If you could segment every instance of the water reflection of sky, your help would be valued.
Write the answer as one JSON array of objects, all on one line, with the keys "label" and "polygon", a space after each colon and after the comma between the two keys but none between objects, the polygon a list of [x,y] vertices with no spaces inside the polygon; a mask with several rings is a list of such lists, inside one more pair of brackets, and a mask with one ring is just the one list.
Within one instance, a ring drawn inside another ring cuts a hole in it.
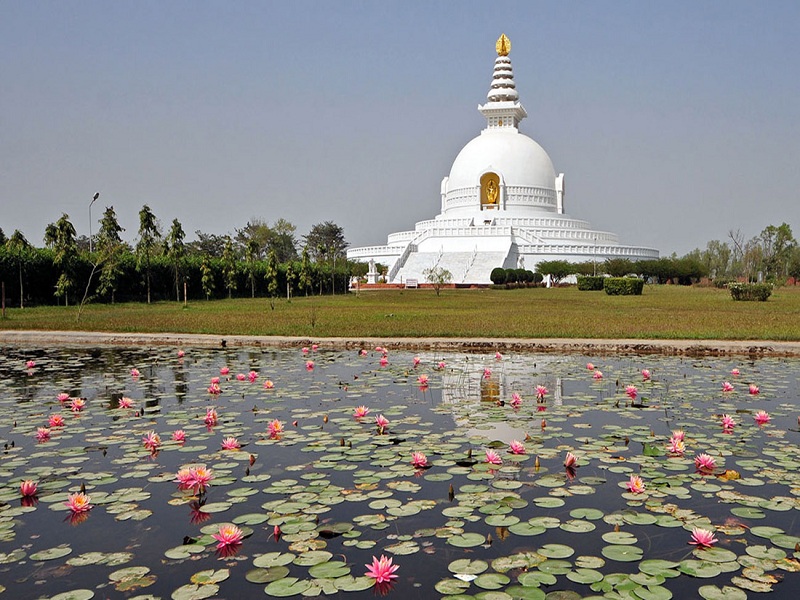
[{"label": "water reflection of sky", "polygon": [[[324,546],[335,555],[344,555],[357,576],[372,556],[401,543],[418,544],[415,552],[394,557],[403,566],[394,594],[423,598],[438,597],[433,586],[449,576],[447,565],[459,557],[497,559],[555,543],[573,546],[579,555],[600,557],[605,543],[600,536],[616,521],[598,522],[596,532],[575,533],[556,527],[536,536],[519,535],[486,522],[503,496],[517,496],[525,505],[508,510],[522,520],[551,515],[565,524],[574,508],[596,507],[608,515],[633,511],[658,514],[640,503],[627,504],[619,484],[635,471],[651,482],[665,481],[681,488],[658,503],[673,503],[721,523],[733,519],[752,527],[771,525],[800,535],[791,511],[769,504],[773,496],[794,500],[800,487],[797,439],[798,362],[786,359],[686,359],[671,357],[595,357],[538,355],[420,354],[421,365],[413,368],[413,354],[393,351],[385,368],[374,350],[361,358],[356,351],[302,353],[298,350],[246,349],[188,349],[180,361],[174,348],[6,348],[0,367],[0,416],[5,486],[0,491],[0,556],[22,550],[28,554],[67,543],[73,552],[54,561],[0,561],[0,582],[14,598],[38,597],[81,588],[95,589],[99,595],[121,594],[107,576],[121,566],[72,566],[66,561],[87,552],[130,552],[134,557],[122,566],[146,566],[155,581],[132,592],[168,597],[201,569],[229,568],[232,576],[220,585],[219,597],[262,593],[262,585],[245,581],[256,555],[289,550],[291,542],[269,539],[277,499],[311,502],[305,510],[320,510],[312,527],[355,522],[358,536],[327,539]],[[220,559],[210,549],[183,560],[166,559],[163,552],[201,535],[200,528],[254,514],[268,515],[270,521],[254,525],[238,556]],[[685,427],[692,450],[716,453],[723,468],[738,469],[749,485],[698,478],[690,468],[666,457],[644,458],[645,447],[662,448],[671,429]],[[691,555],[684,528],[622,524],[636,533],[646,557],[680,561]],[[184,500],[171,479],[179,467],[189,462],[206,462],[221,479],[198,504]],[[79,490],[81,483],[98,498],[108,494],[116,500],[98,505],[83,523],[72,525],[49,495]],[[383,496],[407,504],[424,503],[420,513],[388,517],[386,530],[359,524],[386,510],[369,506]],[[730,585],[733,573],[703,580],[681,576],[663,584],[678,597],[693,597],[701,584]],[[186,429],[189,440],[183,448],[168,443],[154,458],[141,447],[141,436],[153,429],[166,441],[176,428]],[[463,549],[446,543],[449,527],[492,536],[493,544]],[[68,425],[47,444],[35,444],[34,433],[55,412],[63,413]],[[16,483],[24,477],[43,482],[37,506],[20,507]],[[746,546],[771,545],[767,539],[740,533],[721,544],[741,554]],[[55,400],[60,392],[87,399],[86,411],[74,416]],[[480,463],[490,442],[505,456],[504,465],[493,474]],[[532,457],[515,464],[504,452],[511,439],[524,440]],[[407,462],[412,450],[426,451],[434,467],[417,475]],[[208,395],[208,384],[224,365],[232,370],[219,398]],[[575,451],[581,464],[574,480],[566,480],[561,464],[566,450]],[[245,447],[235,458],[218,451],[221,438],[236,435]],[[734,436],[724,436],[715,423],[724,411],[740,422]],[[287,434],[277,442],[266,437],[266,423],[276,418],[286,422]],[[221,423],[209,432],[200,421],[209,406],[217,406]],[[790,598],[795,575],[787,573],[771,597]],[[571,589],[588,596],[590,589],[561,575],[553,589]],[[370,419],[382,412],[391,421],[388,435],[378,436]],[[743,504],[721,499],[715,487],[756,498]],[[636,563],[607,562],[600,572],[636,572]],[[765,429],[753,426],[752,412],[767,409],[774,419]],[[764,516],[740,518],[730,509],[753,504]],[[354,406],[369,405],[372,415],[361,424],[351,419]],[[535,385],[549,389],[542,410],[536,410]],[[121,411],[116,405],[121,395],[134,399],[135,411]],[[333,491],[341,501],[319,504],[321,489]],[[220,512],[204,513],[202,502],[230,505]],[[257,370],[256,383],[236,381],[235,375]],[[639,389],[634,407],[623,391],[631,383]],[[595,381],[585,364],[592,360],[604,377]],[[514,391],[524,398],[519,411],[508,404]],[[459,492],[471,485],[486,486],[484,494]],[[291,575],[308,579],[308,570],[292,566]],[[448,516],[441,511],[456,505],[464,516]],[[746,393],[749,382],[761,387],[758,397]],[[428,388],[416,385],[419,374],[429,375]],[[725,380],[734,382],[734,393],[721,392]],[[373,596],[371,591],[341,594],[355,598]],[[642,382],[641,368],[651,371],[652,381]],[[276,385],[271,391],[262,387],[267,377]],[[554,497],[564,501],[563,506],[549,506]],[[521,571],[510,571],[511,586]],[[469,595],[483,591],[472,584]]]}]

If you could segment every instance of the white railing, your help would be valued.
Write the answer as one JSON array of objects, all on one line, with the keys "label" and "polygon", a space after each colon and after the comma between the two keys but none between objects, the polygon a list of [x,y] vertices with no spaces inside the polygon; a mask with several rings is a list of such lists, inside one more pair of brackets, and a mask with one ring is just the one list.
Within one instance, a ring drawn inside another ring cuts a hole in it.
[{"label": "white railing", "polygon": [[392,282],[399,271],[405,263],[407,259],[411,252],[416,252],[417,248],[416,244],[409,244],[405,249],[401,255],[395,262],[388,274],[386,281],[388,282]]}]

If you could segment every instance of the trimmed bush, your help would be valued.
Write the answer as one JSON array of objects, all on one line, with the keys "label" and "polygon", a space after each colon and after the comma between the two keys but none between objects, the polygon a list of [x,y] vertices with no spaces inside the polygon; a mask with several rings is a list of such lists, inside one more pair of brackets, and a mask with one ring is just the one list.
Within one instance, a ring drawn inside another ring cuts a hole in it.
[{"label": "trimmed bush", "polygon": [[641,295],[644,287],[644,281],[640,279],[631,277],[610,277],[604,279],[604,283],[603,288],[608,295]]},{"label": "trimmed bush", "polygon": [[603,290],[605,277],[601,276],[577,276],[577,288],[581,291],[599,291]]},{"label": "trimmed bush", "polygon": [[542,274],[538,272],[534,272],[532,282],[535,284],[539,284],[543,282],[544,278]]},{"label": "trimmed bush", "polygon": [[490,274],[490,279],[494,285],[498,285],[502,284],[506,282],[506,270],[501,267],[497,267],[492,270]]},{"label": "trimmed bush", "polygon": [[772,285],[767,283],[731,283],[728,287],[734,301],[766,301],[772,292]]},{"label": "trimmed bush", "polygon": [[512,268],[508,269],[505,269],[505,277],[506,275],[505,283],[517,283],[518,279],[517,278],[517,270]]}]

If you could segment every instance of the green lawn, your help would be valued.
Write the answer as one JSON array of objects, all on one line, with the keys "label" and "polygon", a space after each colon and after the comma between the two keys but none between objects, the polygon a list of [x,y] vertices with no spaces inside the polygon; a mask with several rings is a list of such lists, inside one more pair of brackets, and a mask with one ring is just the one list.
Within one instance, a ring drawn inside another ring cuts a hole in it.
[{"label": "green lawn", "polygon": [[218,334],[371,337],[484,337],[694,339],[723,339],[800,340],[800,288],[778,288],[767,302],[734,302],[724,289],[673,286],[646,286],[642,296],[608,296],[602,292],[580,292],[575,288],[503,290],[442,290],[440,298],[431,290],[383,290],[343,296],[305,297],[277,301],[272,311],[267,298],[192,302],[185,308],[179,303],[92,305],[85,307],[79,323],[76,319],[77,307],[7,308],[7,318],[0,321],[0,329],[76,330],[91,331],[201,333]]}]

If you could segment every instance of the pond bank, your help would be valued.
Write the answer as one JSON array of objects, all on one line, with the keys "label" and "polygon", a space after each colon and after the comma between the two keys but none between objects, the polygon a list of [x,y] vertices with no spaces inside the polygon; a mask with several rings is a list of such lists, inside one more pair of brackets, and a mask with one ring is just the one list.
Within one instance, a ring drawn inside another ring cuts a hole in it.
[{"label": "pond bank", "polygon": [[601,354],[653,354],[687,356],[714,356],[741,355],[753,357],[800,357],[800,342],[741,340],[644,340],[640,339],[478,338],[469,339],[455,338],[355,338],[333,337],[317,338],[281,336],[262,336],[166,333],[118,333],[62,331],[7,331],[0,331],[0,344],[23,345],[49,345],[58,344],[68,346],[101,345],[128,346],[259,347],[274,347],[279,348],[305,346],[316,343],[322,348],[352,349],[382,346],[392,350],[449,351],[480,352],[484,351],[561,353],[594,355]]}]

